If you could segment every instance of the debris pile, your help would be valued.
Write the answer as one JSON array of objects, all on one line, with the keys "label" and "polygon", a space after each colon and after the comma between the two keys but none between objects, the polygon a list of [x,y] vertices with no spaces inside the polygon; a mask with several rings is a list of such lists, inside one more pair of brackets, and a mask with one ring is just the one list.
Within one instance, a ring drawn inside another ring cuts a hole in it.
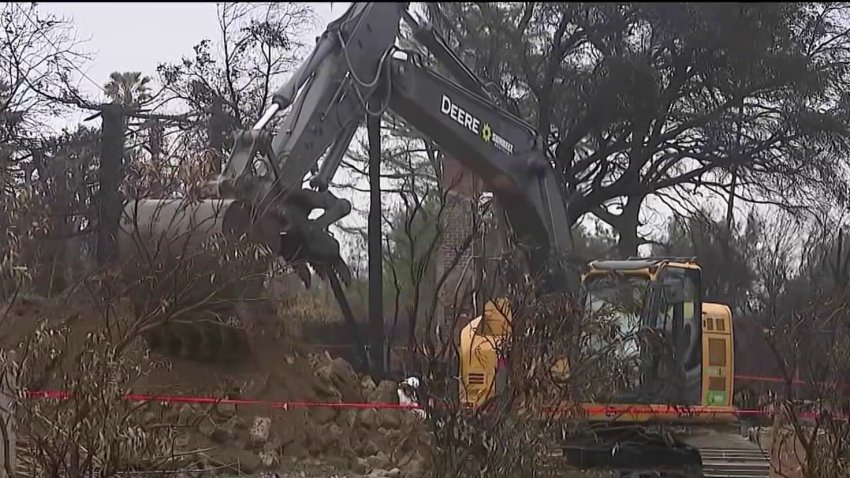
[{"label": "debris pile", "polygon": [[[287,337],[282,333],[284,323],[277,327],[265,327],[251,337],[252,358],[248,361],[209,363],[151,354],[148,370],[132,387],[130,392],[166,396],[193,396],[256,400],[263,404],[225,404],[160,402],[148,404],[140,418],[147,424],[168,424],[178,428],[176,451],[198,454],[199,460],[191,467],[208,470],[202,476],[210,476],[212,469],[231,477],[234,472],[248,474],[270,471],[284,472],[302,467],[306,462],[331,468],[348,476],[383,477],[415,477],[423,475],[431,442],[422,418],[415,410],[358,407],[354,408],[322,407],[322,403],[398,404],[397,384],[391,381],[373,382],[371,378],[357,374],[349,363],[340,358],[333,358],[326,352],[318,353],[306,344]],[[26,302],[10,309],[0,341],[4,347],[12,347],[35,329],[42,320],[71,325],[72,335],[80,338],[101,325],[102,315],[78,305],[55,307],[39,302]],[[285,409],[269,406],[273,402],[299,402],[313,405]],[[71,360],[77,351],[65,350],[66,356]],[[71,340],[68,347],[77,347],[81,340]],[[50,381],[49,388],[61,387],[61,383]]]},{"label": "debris pile", "polygon": [[[230,398],[242,397],[270,401],[289,400],[312,403],[317,406],[296,407],[288,409],[271,408],[267,405],[197,404],[161,404],[150,412],[150,420],[164,419],[185,428],[183,448],[196,450],[213,449],[202,454],[202,461],[196,465],[209,469],[224,468],[243,473],[286,469],[290,465],[312,459],[334,467],[374,478],[396,476],[415,477],[424,474],[429,442],[421,416],[415,410],[370,408],[345,409],[318,405],[327,402],[366,403],[398,403],[396,384],[385,380],[376,385],[369,377],[359,377],[346,361],[332,358],[326,353],[309,353],[305,356],[289,353],[285,360],[259,382],[244,381],[241,386],[232,382]],[[299,389],[282,392],[289,382],[298,384]],[[171,372],[186,364],[172,363]],[[287,382],[288,374],[298,379]]]}]

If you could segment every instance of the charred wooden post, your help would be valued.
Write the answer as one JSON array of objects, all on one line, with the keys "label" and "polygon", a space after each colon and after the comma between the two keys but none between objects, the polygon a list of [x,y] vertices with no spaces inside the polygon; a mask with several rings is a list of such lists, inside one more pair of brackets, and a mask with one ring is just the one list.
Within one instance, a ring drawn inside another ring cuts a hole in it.
[{"label": "charred wooden post", "polygon": [[222,163],[224,147],[224,132],[227,119],[223,111],[221,98],[217,95],[213,95],[210,115],[207,126],[208,140],[208,145],[210,149],[216,152],[217,157],[212,166],[212,171],[217,174],[220,174],[222,170]]},{"label": "charred wooden post", "polygon": [[7,363],[3,364],[4,373],[0,377],[0,433],[2,448],[0,452],[0,478],[10,478],[15,476],[17,457],[16,451],[17,443],[15,412],[15,406],[17,399],[16,393],[17,389],[16,377],[13,372],[14,368],[9,365],[15,361],[15,351],[11,351],[6,354]]},{"label": "charred wooden post", "polygon": [[381,152],[380,147],[380,116],[367,115],[367,130],[369,145],[369,163],[370,203],[368,219],[368,270],[369,282],[368,286],[369,294],[369,352],[371,372],[379,377],[384,371],[384,348],[385,344],[384,335],[382,274],[382,234],[381,227],[382,211],[380,177]]},{"label": "charred wooden post", "polygon": [[122,200],[120,190],[121,183],[123,179],[124,127],[124,116],[122,106],[115,104],[104,105],[101,113],[102,127],[101,154],[99,172],[99,191],[97,241],[97,259],[99,265],[103,265],[114,259],[117,253],[116,242],[122,211]]}]

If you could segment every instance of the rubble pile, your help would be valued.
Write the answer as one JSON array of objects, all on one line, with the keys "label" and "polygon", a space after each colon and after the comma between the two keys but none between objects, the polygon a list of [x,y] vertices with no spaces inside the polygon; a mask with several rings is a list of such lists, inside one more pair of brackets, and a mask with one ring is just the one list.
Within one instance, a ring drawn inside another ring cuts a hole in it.
[{"label": "rubble pile", "polygon": [[[252,474],[274,470],[283,476],[308,464],[345,476],[381,477],[418,477],[424,474],[431,442],[424,423],[415,410],[368,408],[338,408],[317,406],[322,403],[398,403],[397,384],[388,380],[375,384],[371,378],[357,374],[347,361],[316,351],[302,342],[285,336],[282,322],[279,327],[265,329],[251,338],[252,359],[230,363],[206,363],[151,353],[146,373],[131,388],[130,392],[166,396],[198,396],[259,401],[263,404],[225,404],[160,402],[146,404],[140,417],[143,423],[176,426],[178,434],[175,452],[200,456],[191,467],[207,470],[201,476]],[[8,310],[8,321],[0,334],[2,347],[12,347],[34,331],[40,321],[70,324],[73,336],[80,338],[101,325],[101,315],[77,305],[53,307],[39,300],[19,303]],[[269,406],[270,402],[297,402],[316,405],[285,409]],[[81,346],[82,340],[71,340],[68,348]],[[76,351],[66,350],[67,359],[73,360]],[[48,387],[61,387],[60,383],[51,381]]]},{"label": "rubble pile", "polygon": [[[264,470],[285,470],[290,466],[312,460],[355,474],[348,476],[387,477],[415,477],[424,475],[429,441],[422,418],[412,410],[369,408],[342,408],[315,406],[300,406],[287,409],[271,408],[267,405],[197,404],[159,404],[149,412],[149,420],[163,420],[177,424],[183,429],[181,448],[199,450],[212,449],[201,454],[202,460],[197,466],[209,469],[227,469],[243,473],[253,473]],[[386,380],[376,385],[369,377],[359,377],[345,360],[332,358],[326,353],[310,353],[303,357],[290,353],[275,375],[270,373],[260,384],[245,382],[244,392],[227,398],[249,397],[264,400],[296,400],[300,402],[398,403],[396,384]],[[306,396],[287,399],[269,392],[286,385],[276,380],[298,369],[303,373],[299,381]]]}]

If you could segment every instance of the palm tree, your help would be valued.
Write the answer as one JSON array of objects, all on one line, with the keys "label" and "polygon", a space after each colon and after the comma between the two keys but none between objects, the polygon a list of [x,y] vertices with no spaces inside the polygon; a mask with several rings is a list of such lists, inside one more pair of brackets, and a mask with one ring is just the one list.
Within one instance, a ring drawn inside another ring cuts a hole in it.
[{"label": "palm tree", "polygon": [[108,97],[116,103],[126,107],[131,107],[138,106],[151,99],[149,83],[151,78],[142,75],[140,72],[114,72],[110,74],[110,80],[105,86],[105,90]]}]

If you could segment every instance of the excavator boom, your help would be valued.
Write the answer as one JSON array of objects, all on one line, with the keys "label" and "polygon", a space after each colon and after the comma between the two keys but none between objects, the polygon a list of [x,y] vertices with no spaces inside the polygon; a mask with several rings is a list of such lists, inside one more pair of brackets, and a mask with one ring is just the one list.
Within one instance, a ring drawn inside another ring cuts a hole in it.
[{"label": "excavator boom", "polygon": [[[355,3],[340,19],[331,23],[306,61],[289,82],[276,92],[273,106],[251,133],[242,136],[218,184],[220,193],[272,210],[283,210],[291,192],[301,190],[308,172],[319,170],[310,182],[321,194],[331,194],[326,191],[355,132],[366,115],[380,115],[388,109],[435,142],[448,154],[479,175],[504,207],[515,235],[530,248],[531,270],[544,274],[547,290],[563,290],[566,286],[562,268],[552,267],[571,247],[566,206],[540,136],[529,124],[496,106],[488,97],[481,83],[450,51],[434,32],[410,17],[404,3]],[[395,45],[401,19],[411,23],[413,29],[463,81],[453,81],[423,66],[415,53],[403,51]],[[276,112],[290,108],[269,148],[244,146],[262,135],[262,129]],[[322,218],[317,219],[318,229],[324,229],[351,210],[334,199],[335,207],[331,207]],[[263,175],[256,174],[251,165],[259,151],[268,151]]]}]

